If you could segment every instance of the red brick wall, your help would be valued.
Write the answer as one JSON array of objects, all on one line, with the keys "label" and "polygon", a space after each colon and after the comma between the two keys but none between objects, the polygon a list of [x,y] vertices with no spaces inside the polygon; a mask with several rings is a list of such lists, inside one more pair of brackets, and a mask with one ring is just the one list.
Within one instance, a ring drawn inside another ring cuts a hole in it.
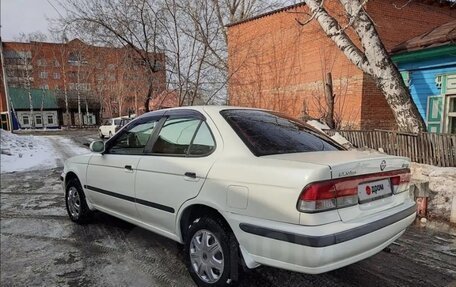
[{"label": "red brick wall", "polygon": [[4,77],[2,69],[2,65],[1,58],[0,59],[0,112],[6,112],[7,110],[6,97],[4,83]]},{"label": "red brick wall", "polygon": [[[336,115],[344,127],[355,128],[395,128],[394,117],[384,98],[371,79],[366,78],[337,48],[323,33],[317,23],[313,21],[304,26],[300,26],[295,19],[304,19],[308,18],[301,12],[307,12],[307,7],[302,5],[287,10],[229,27],[228,32],[229,70],[231,75],[228,90],[230,104],[235,105],[267,108],[284,112],[293,116],[300,116],[305,113],[317,118],[324,114],[326,107],[323,90],[323,79],[326,72],[331,72],[333,76],[334,91],[336,95]],[[369,2],[367,9],[376,23],[379,32],[387,49],[453,19],[455,13],[446,6],[433,6],[413,2],[401,9],[394,8],[394,2],[399,7],[403,4],[400,0],[377,0]],[[336,1],[328,1],[327,9],[334,15],[343,15],[342,10]],[[349,33],[355,43],[359,44],[353,34]],[[380,111],[384,117],[379,117],[375,111]],[[424,21],[423,14],[427,17]]]},{"label": "red brick wall", "polygon": [[[450,8],[450,4],[439,4],[438,1],[419,1],[415,0],[410,2],[409,0],[376,0],[368,2],[366,9],[376,24],[377,30],[385,46],[388,50],[400,43],[427,32],[434,28],[451,21],[456,18],[456,9]],[[430,3],[435,2],[432,4],[425,4]]]},{"label": "red brick wall", "polygon": [[[4,51],[30,51],[32,55],[31,62],[33,68],[31,76],[33,77],[32,88],[40,88],[45,85],[52,89],[58,89],[62,91],[66,88],[70,92],[70,83],[78,84],[77,74],[79,74],[79,83],[88,83],[91,87],[87,93],[94,102],[98,101],[100,94],[103,100],[104,117],[116,117],[120,115],[127,115],[129,111],[140,111],[144,104],[149,88],[149,79],[146,66],[142,65],[139,57],[134,51],[120,48],[99,47],[88,45],[76,39],[64,44],[36,42],[29,43],[7,42],[2,43]],[[156,54],[157,59],[161,64],[163,69],[153,75],[154,87],[154,92],[158,93],[164,90],[166,86],[166,73],[164,67],[164,54]],[[79,67],[69,62],[70,56],[77,52],[81,53],[85,63]],[[41,72],[47,72],[47,78],[40,78]],[[59,74],[60,78],[55,79],[54,74]]]},{"label": "red brick wall", "polygon": [[383,95],[376,86],[375,82],[370,76],[365,74],[364,76],[362,94],[361,124],[361,129],[380,129],[393,130],[397,128],[393,113],[387,102]]},{"label": "red brick wall", "polygon": [[[322,102],[323,78],[326,72],[332,72],[334,80],[334,89],[338,98],[336,108],[336,112],[343,115],[343,122],[358,123],[360,119],[359,107],[361,103],[360,95],[362,88],[362,74],[341,54],[330,40],[320,32],[320,27],[314,22],[302,27],[295,21],[296,14],[283,12],[229,28],[229,67],[233,74],[229,84],[230,104],[237,105],[267,108],[283,112],[299,118],[304,112],[313,117],[321,117],[326,107]],[[297,8],[292,12],[304,12],[307,8],[303,6]]]}]

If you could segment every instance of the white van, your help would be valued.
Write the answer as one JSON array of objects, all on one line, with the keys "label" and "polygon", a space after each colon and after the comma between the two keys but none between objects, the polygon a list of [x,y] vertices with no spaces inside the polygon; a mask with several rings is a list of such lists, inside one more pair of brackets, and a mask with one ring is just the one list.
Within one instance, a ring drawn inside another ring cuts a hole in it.
[{"label": "white van", "polygon": [[99,137],[102,139],[106,137],[107,137],[111,138],[118,130],[134,118],[118,117],[117,118],[113,118],[105,120],[101,126],[99,128]]}]

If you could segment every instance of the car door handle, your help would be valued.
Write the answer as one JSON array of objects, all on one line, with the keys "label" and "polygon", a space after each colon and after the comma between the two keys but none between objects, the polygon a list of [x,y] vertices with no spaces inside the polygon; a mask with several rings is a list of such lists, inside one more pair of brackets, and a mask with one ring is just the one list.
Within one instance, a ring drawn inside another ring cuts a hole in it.
[{"label": "car door handle", "polygon": [[183,175],[185,175],[185,177],[190,177],[188,178],[196,179],[196,173],[192,172],[187,172]]},{"label": "car door handle", "polygon": [[133,169],[134,168],[130,165],[126,165],[123,167],[127,170],[132,171]]}]

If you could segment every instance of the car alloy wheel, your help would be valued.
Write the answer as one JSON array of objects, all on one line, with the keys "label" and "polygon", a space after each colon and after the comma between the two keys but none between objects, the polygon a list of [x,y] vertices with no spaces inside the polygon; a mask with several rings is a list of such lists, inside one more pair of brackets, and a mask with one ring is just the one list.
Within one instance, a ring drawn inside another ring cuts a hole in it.
[{"label": "car alloy wheel", "polygon": [[189,251],[191,265],[199,278],[206,283],[212,284],[218,281],[223,273],[224,267],[224,256],[222,248],[219,241],[214,234],[207,230],[203,229],[196,232],[191,239]]},{"label": "car alloy wheel", "polygon": [[68,208],[72,217],[75,219],[78,219],[80,214],[81,208],[81,202],[78,190],[73,186],[71,186],[68,191],[67,200],[68,204]]},{"label": "car alloy wheel", "polygon": [[89,208],[86,201],[84,192],[78,179],[74,178],[73,179],[69,179],[66,185],[65,201],[68,214],[71,220],[79,224],[84,224],[89,222],[93,214],[93,213]]}]

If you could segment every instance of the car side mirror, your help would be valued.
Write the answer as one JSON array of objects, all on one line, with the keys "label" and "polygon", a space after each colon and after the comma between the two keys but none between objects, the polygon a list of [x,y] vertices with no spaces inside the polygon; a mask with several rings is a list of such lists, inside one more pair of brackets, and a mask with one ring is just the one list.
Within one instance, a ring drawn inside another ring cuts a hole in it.
[{"label": "car side mirror", "polygon": [[93,141],[90,145],[90,150],[95,153],[103,153],[105,150],[105,145],[103,141]]}]

